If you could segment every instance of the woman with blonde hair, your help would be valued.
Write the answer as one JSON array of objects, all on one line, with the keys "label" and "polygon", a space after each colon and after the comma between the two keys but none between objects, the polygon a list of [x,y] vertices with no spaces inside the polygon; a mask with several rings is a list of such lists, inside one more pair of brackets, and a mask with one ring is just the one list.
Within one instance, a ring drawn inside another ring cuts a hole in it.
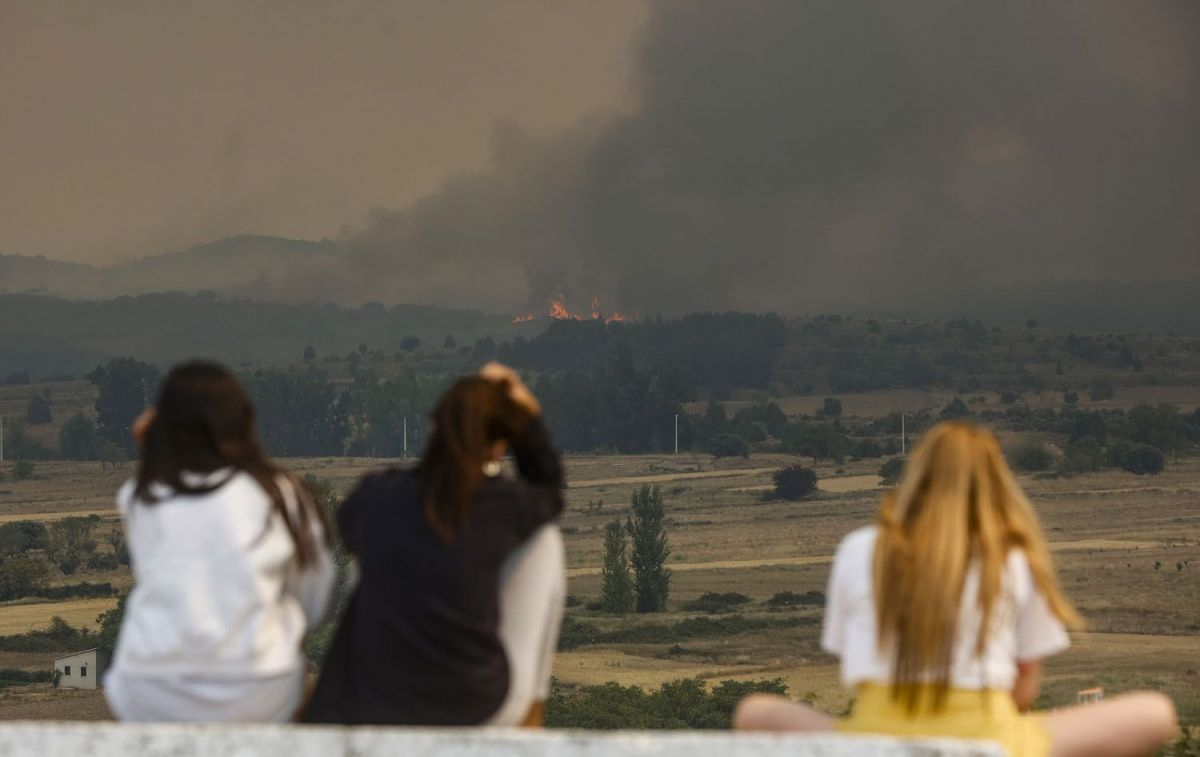
[{"label": "woman with blonde hair", "polygon": [[850,533],[837,550],[829,584],[822,647],[840,658],[842,683],[856,691],[855,711],[841,722],[810,708],[775,696],[754,695],[741,702],[733,725],[740,730],[870,732],[912,737],[944,736],[997,741],[1013,755],[1054,756],[1148,755],[1174,735],[1176,724],[1172,701],[1159,693],[1134,693],[1098,703],[1038,714],[1026,714],[1039,693],[1041,660],[1069,646],[1066,628],[1081,628],[1080,618],[1059,589],[1045,540],[1032,506],[1019,487],[990,431],[970,423],[950,422],[932,428],[914,450],[898,488],[884,498],[876,525]]}]

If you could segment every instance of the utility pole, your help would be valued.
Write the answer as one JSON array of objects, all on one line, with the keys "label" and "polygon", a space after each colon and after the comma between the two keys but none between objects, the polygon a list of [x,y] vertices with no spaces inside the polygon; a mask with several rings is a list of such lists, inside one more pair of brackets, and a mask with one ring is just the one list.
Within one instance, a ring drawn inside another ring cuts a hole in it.
[{"label": "utility pole", "polygon": [[674,416],[674,454],[678,456],[679,450],[679,416],[677,412]]},{"label": "utility pole", "polygon": [[0,416],[0,463],[4,462],[4,420],[3,416]]},{"label": "utility pole", "polygon": [[902,456],[906,456],[906,426],[905,422],[906,418],[906,414],[902,412],[901,416],[902,420],[901,442],[902,450]]},{"label": "utility pole", "polygon": [[406,462],[408,458],[408,443],[407,420],[407,415],[403,419],[403,458]]}]

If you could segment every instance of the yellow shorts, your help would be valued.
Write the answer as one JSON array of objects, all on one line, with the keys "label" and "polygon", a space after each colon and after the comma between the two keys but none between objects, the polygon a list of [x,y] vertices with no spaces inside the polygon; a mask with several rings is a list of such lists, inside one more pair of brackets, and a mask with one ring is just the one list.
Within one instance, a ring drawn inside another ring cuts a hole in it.
[{"label": "yellow shorts", "polygon": [[851,715],[838,723],[838,730],[845,732],[885,734],[903,737],[943,737],[988,740],[1000,743],[1014,757],[1046,757],[1050,749],[1050,736],[1038,715],[1026,715],[1018,711],[1009,693],[995,690],[976,690],[952,689],[947,692],[944,708],[935,713],[924,707],[911,715],[902,701],[893,701],[889,685],[863,684],[857,688],[857,700]]}]

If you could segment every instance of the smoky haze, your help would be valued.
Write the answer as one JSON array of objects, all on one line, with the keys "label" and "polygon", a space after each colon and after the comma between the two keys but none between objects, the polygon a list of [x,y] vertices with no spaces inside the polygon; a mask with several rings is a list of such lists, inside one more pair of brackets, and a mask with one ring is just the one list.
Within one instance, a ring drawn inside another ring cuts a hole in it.
[{"label": "smoky haze", "polygon": [[[1200,277],[1200,4],[1187,0],[1018,0],[1002,3],[754,0],[750,2],[664,0],[654,5],[632,48],[632,102],[622,110],[603,108],[562,128],[525,130],[519,117],[492,128],[489,167],[460,174],[413,202],[372,202],[380,206],[338,234],[338,259],[296,265],[271,281],[271,296],[344,302],[435,303],[502,311],[539,311],[560,292],[577,311],[598,294],[606,308],[646,314],[729,308],[797,312],[911,308],[916,303],[967,299],[1031,283]],[[422,148],[398,136],[371,146],[382,156]],[[572,56],[568,39],[538,65],[560,69]],[[440,104],[432,93],[411,118],[435,118]],[[336,177],[346,185],[371,153]],[[369,121],[371,114],[360,109],[332,116]]]},{"label": "smoky haze", "polygon": [[719,308],[777,309],[791,312],[941,298],[945,290],[984,291],[997,284],[1025,281],[1193,277],[1200,272],[1200,4],[1192,2],[1020,2],[992,3],[757,0],[753,3],[669,2],[656,5],[637,52],[636,112],[608,123],[589,123],[542,142],[508,129],[495,133],[495,170],[459,181],[410,208],[379,212],[345,240],[349,265],[311,285],[311,295],[435,301],[537,309],[558,291],[581,310],[594,292],[616,307],[647,313]]}]

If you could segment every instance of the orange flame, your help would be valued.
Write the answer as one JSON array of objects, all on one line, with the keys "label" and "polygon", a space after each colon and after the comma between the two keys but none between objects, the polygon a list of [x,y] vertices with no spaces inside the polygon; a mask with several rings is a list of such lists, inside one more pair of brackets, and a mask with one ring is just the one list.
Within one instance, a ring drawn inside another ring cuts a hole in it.
[{"label": "orange flame", "polygon": [[557,320],[565,320],[573,318],[566,305],[564,297],[560,294],[555,296],[551,301],[548,316]]},{"label": "orange flame", "polygon": [[[549,302],[547,317],[556,320],[568,320],[581,321],[588,320],[601,321],[605,323],[624,322],[628,317],[616,311],[606,317],[602,310],[599,296],[593,296],[591,300],[591,309],[588,315],[571,312],[562,294],[557,294]],[[530,313],[514,316],[512,322],[515,324],[524,323],[534,320],[536,316]]]}]

